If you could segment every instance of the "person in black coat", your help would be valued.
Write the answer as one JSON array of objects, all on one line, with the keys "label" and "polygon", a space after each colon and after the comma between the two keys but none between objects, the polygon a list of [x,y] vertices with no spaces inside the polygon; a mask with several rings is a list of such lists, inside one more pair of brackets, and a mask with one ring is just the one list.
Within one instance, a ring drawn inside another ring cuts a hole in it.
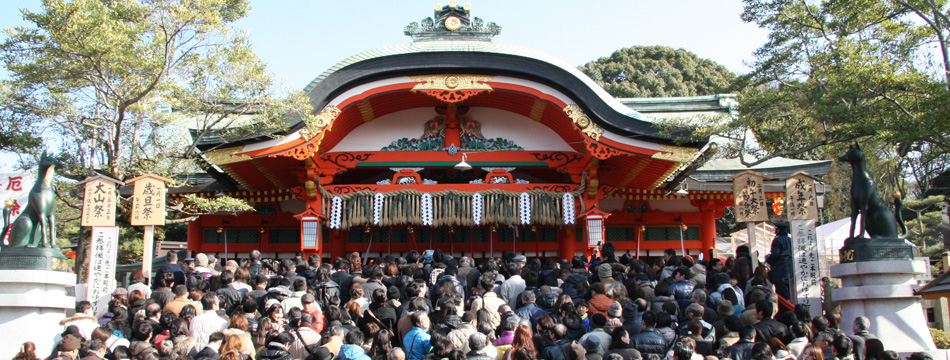
[{"label": "person in black coat", "polygon": [[642,314],[642,331],[631,338],[631,344],[642,354],[656,354],[661,357],[664,357],[669,347],[666,340],[663,336],[656,332],[656,313],[651,311],[647,311]]},{"label": "person in black coat", "polygon": [[622,327],[617,327],[611,333],[612,340],[608,350],[602,357],[606,359],[612,354],[619,354],[624,359],[642,359],[641,353],[632,345],[630,336],[626,330]]},{"label": "person in black coat", "polygon": [[743,326],[739,331],[740,340],[735,344],[725,349],[725,356],[733,360],[750,360],[752,349],[755,344],[756,332],[755,328],[748,326]]},{"label": "person in black coat", "polygon": [[788,224],[779,222],[775,222],[776,237],[772,241],[770,254],[766,256],[766,261],[771,267],[769,274],[769,279],[775,287],[777,294],[787,299],[790,297],[790,279],[793,270],[792,257],[792,244],[788,232]]},{"label": "person in black coat", "polygon": [[785,343],[791,342],[791,335],[786,325],[773,319],[772,315],[774,311],[774,304],[767,300],[763,300],[756,303],[756,316],[760,321],[754,325],[756,332],[756,338],[765,341],[774,337]]}]

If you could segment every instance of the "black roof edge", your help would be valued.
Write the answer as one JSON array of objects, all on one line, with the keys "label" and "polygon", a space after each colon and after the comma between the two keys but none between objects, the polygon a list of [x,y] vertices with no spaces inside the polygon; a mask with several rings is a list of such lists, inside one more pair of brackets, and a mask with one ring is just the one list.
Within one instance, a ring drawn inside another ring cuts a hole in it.
[{"label": "black roof edge", "polygon": [[[673,132],[674,136],[665,136],[653,123],[635,119],[614,109],[581,79],[556,65],[537,59],[506,54],[471,52],[423,52],[392,55],[370,59],[351,64],[332,73],[306,94],[310,99],[315,111],[319,111],[335,97],[357,86],[377,80],[399,76],[442,74],[449,72],[463,72],[467,74],[509,76],[534,81],[551,87],[572,98],[595,123],[607,130],[625,137],[649,141],[661,144],[700,148],[710,141],[708,136],[698,140],[679,142],[674,137],[691,132],[688,128]],[[228,142],[228,146],[239,146],[271,138],[270,134]],[[286,135],[304,127],[303,121],[297,120],[287,130],[275,135]],[[213,147],[217,144],[205,144],[204,149]]]}]

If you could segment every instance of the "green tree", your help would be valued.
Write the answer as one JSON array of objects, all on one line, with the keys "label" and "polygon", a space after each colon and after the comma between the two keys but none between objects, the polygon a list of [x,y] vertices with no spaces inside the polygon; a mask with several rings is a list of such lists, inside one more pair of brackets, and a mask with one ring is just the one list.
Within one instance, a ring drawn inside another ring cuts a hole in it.
[{"label": "green tree", "polygon": [[[948,97],[943,60],[931,61],[935,56],[928,44],[943,37],[900,1],[859,0],[814,2],[801,0],[746,0],[742,19],[770,30],[769,41],[757,51],[754,71],[738,80],[737,85],[744,88],[740,109],[742,116],[729,127],[751,130],[762,150],[755,158],[760,162],[775,156],[806,156],[829,157],[819,149],[825,145],[871,138],[881,141],[890,153],[900,156],[926,145],[939,154],[950,151],[947,135],[950,130],[950,121],[945,114]],[[918,2],[936,5],[931,0]]]},{"label": "green tree", "polygon": [[[63,166],[59,174],[78,181],[94,170],[118,178],[150,172],[169,177],[201,170],[192,130],[197,136],[213,132],[226,138],[273,133],[287,116],[306,116],[312,110],[299,93],[286,94],[273,86],[273,79],[266,72],[266,66],[252,51],[244,32],[234,27],[234,22],[247,14],[248,0],[180,0],[158,1],[45,0],[38,11],[20,10],[28,25],[6,30],[6,37],[0,44],[0,57],[10,77],[0,83],[0,151],[30,152],[46,146],[56,149]],[[172,202],[170,222],[188,221],[197,213],[248,209],[247,205],[228,197],[205,203]],[[58,192],[58,200],[70,209],[79,209],[82,193],[65,185]],[[119,201],[118,223],[124,227],[123,240],[128,235],[127,202]],[[122,257],[127,260],[141,255],[140,247],[128,245]],[[63,226],[79,229],[77,224],[65,224],[70,217],[61,217]]]},{"label": "green tree", "polygon": [[736,76],[723,66],[711,60],[701,58],[689,51],[662,46],[634,46],[615,51],[611,56],[601,58],[583,65],[579,69],[590,77],[614,97],[664,97],[710,95],[725,91]]}]

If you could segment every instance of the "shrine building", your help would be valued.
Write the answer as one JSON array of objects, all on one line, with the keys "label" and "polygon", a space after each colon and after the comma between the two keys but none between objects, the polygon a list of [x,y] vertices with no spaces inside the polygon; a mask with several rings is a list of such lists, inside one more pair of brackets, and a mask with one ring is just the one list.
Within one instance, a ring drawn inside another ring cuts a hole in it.
[{"label": "shrine building", "polygon": [[[708,159],[716,146],[707,139],[679,144],[654,122],[661,117],[705,114],[731,115],[736,104],[734,95],[649,99],[615,99],[572,65],[531,48],[491,42],[501,27],[471,16],[469,7],[452,3],[436,10],[434,16],[404,27],[413,42],[372,50],[347,58],[317,77],[304,90],[315,110],[311,117],[291,120],[285,132],[229,141],[212,134],[198,139],[214,181],[168,192],[173,197],[192,192],[208,198],[222,193],[248,201],[257,211],[250,213],[202,216],[188,226],[188,250],[242,258],[255,248],[271,258],[318,253],[326,260],[352,251],[373,256],[439,249],[456,256],[487,257],[511,250],[527,256],[571,258],[607,241],[615,246],[619,255],[628,252],[643,256],[659,256],[664,249],[709,256],[716,236],[716,221],[734,201],[725,175],[701,181],[689,179]],[[768,195],[778,198],[785,187],[766,188]]]}]

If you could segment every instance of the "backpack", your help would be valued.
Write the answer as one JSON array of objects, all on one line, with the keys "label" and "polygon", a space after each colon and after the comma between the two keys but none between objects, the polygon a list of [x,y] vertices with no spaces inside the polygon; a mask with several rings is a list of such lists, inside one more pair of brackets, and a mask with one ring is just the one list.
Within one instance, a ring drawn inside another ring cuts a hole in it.
[{"label": "backpack", "polygon": [[[315,297],[317,302],[325,312],[331,303],[331,301],[334,296],[339,297],[340,289],[339,285],[332,282],[326,282],[322,283],[317,283],[315,289],[316,295]],[[333,291],[334,288],[337,291]]]}]

